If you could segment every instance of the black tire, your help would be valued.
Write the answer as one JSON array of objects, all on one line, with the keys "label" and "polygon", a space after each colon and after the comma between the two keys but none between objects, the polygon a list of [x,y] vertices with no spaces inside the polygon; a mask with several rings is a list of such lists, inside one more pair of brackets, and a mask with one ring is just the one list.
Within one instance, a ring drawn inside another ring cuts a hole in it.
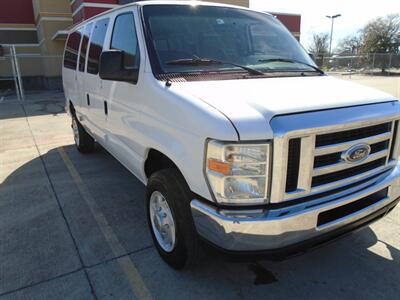
[{"label": "black tire", "polygon": [[94,151],[95,145],[95,140],[88,134],[84,128],[77,119],[75,115],[73,115],[72,118],[72,124],[71,126],[73,130],[75,144],[79,152],[84,153],[89,153]]},{"label": "black tire", "polygon": [[[190,205],[192,199],[190,190],[186,182],[180,172],[175,169],[165,169],[152,174],[149,179],[147,187],[146,208],[148,224],[151,232],[154,243],[160,255],[165,262],[173,268],[178,270],[180,269],[193,267],[197,263],[199,256],[199,241],[193,220]],[[166,252],[160,245],[155,235],[150,218],[150,201],[151,195],[156,191],[160,192],[164,197],[173,215],[175,226],[175,245],[172,251]]]}]

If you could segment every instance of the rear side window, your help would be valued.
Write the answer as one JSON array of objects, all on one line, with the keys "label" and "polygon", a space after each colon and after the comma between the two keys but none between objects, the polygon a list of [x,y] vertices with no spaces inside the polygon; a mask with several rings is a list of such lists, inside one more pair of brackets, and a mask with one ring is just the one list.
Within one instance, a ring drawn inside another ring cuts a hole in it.
[{"label": "rear side window", "polygon": [[139,54],[137,36],[135,27],[134,18],[133,14],[129,13],[124,14],[120,15],[115,20],[111,43],[111,49],[115,49],[124,51],[124,66],[127,68],[131,68],[139,65]]},{"label": "rear side window", "polygon": [[80,54],[79,63],[79,71],[83,72],[85,68],[86,57],[89,39],[89,38],[93,23],[89,23],[85,28],[82,39]]},{"label": "rear side window", "polygon": [[95,23],[95,26],[91,38],[89,50],[89,55],[87,68],[87,72],[93,74],[98,74],[99,68],[99,59],[102,51],[106,33],[109,21],[109,19],[101,19]]},{"label": "rear side window", "polygon": [[79,31],[75,31],[69,35],[65,51],[64,60],[64,67],[67,68],[71,69],[76,70],[77,64],[78,52],[81,38],[81,34]]}]

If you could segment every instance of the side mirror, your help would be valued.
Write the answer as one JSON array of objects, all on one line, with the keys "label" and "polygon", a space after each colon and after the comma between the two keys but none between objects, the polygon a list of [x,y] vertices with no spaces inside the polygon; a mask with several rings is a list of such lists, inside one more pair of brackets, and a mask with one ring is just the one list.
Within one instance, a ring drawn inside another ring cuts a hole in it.
[{"label": "side mirror", "polygon": [[99,74],[100,78],[106,80],[121,81],[126,82],[137,83],[139,70],[138,68],[128,68],[124,67],[124,52],[119,50],[111,50],[107,51],[103,51],[100,56],[99,70]]}]

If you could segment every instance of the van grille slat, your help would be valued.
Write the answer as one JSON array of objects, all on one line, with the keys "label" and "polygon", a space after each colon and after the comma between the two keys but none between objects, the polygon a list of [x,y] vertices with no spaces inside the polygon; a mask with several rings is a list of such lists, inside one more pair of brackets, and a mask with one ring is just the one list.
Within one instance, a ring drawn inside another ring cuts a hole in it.
[{"label": "van grille slat", "polygon": [[[393,136],[392,139],[394,139],[397,135],[399,121],[395,121],[394,124],[393,132]],[[395,145],[395,143],[396,142],[392,141],[390,152],[390,158],[394,157],[393,156],[394,149]]]},{"label": "van grille slat", "polygon": [[391,121],[386,123],[380,124],[372,126],[343,131],[333,133],[329,133],[320,135],[317,135],[316,140],[316,147],[318,147],[345,142],[351,141],[364,138],[381,134],[391,131]]},{"label": "van grille slat", "polygon": [[312,182],[312,187],[313,187],[339,180],[354,176],[358,174],[366,172],[385,165],[386,161],[386,158],[384,157],[371,162],[350,168],[344,170],[338,171],[331,173],[313,177]]}]

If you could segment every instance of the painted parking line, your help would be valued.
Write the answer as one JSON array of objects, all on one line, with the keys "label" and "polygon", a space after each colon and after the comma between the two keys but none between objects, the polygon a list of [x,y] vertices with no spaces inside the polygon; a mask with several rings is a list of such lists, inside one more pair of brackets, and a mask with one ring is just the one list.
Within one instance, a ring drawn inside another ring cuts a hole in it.
[{"label": "painted parking line", "polygon": [[[58,151],[61,157],[76,185],[82,197],[87,204],[92,214],[103,234],[114,255],[116,256],[120,256],[126,253],[126,251],[118,239],[95,200],[86,186],[71,160],[65,151],[63,147],[58,147]],[[153,298],[150,292],[147,288],[140,274],[129,256],[125,256],[118,259],[119,265],[129,282],[135,296],[139,299],[153,299]]]}]

